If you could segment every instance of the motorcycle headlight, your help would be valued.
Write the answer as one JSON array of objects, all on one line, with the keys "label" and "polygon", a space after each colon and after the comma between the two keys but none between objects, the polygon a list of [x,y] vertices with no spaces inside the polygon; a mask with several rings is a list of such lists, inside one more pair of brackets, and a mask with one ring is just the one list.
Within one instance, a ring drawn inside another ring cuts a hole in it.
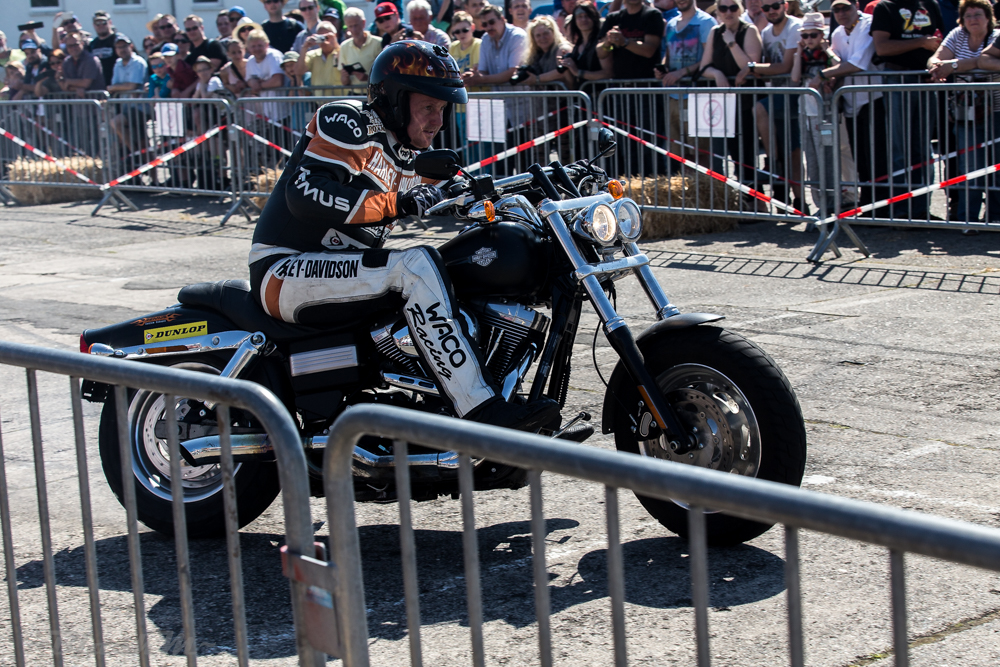
[{"label": "motorcycle headlight", "polygon": [[614,206],[617,218],[617,222],[619,230],[619,234],[624,241],[631,242],[635,241],[640,237],[642,230],[642,217],[641,212],[637,204],[632,199],[620,199]]},{"label": "motorcycle headlight", "polygon": [[583,226],[585,230],[594,240],[603,245],[610,245],[615,242],[618,232],[617,217],[613,209],[608,205],[603,203],[592,206],[586,213],[583,219]]}]

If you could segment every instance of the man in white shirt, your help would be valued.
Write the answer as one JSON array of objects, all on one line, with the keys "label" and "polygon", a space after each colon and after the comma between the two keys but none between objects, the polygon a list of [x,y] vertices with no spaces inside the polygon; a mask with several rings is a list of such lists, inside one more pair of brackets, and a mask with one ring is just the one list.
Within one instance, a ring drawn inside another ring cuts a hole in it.
[{"label": "man in white shirt", "polygon": [[[809,82],[810,86],[817,89],[828,82],[844,78],[842,85],[882,85],[881,77],[853,77],[848,75],[861,71],[881,69],[871,65],[875,52],[875,44],[871,34],[872,16],[860,12],[857,3],[851,0],[833,0],[831,12],[839,24],[831,37],[831,47],[840,59],[840,63],[823,70]],[[888,173],[887,156],[885,150],[873,150],[875,139],[871,132],[872,117],[880,126],[884,119],[882,92],[860,93],[845,95],[843,99],[847,130],[853,150],[859,181],[863,183],[872,182],[873,177]],[[860,203],[865,204],[888,197],[888,189],[868,187],[862,187]]]},{"label": "man in white shirt", "polygon": [[[766,153],[770,158],[770,170],[782,177],[788,176],[792,182],[795,192],[792,205],[805,212],[801,186],[801,136],[799,124],[797,97],[789,100],[784,95],[763,97],[756,105],[758,130]],[[765,63],[753,63],[749,66],[754,76],[782,76],[790,73],[798,47],[801,19],[787,14],[787,3],[783,0],[771,0],[761,5],[769,23],[762,32],[763,52]],[[776,185],[774,193],[779,199],[784,199],[784,181]],[[782,78],[774,85],[788,85],[788,81]],[[785,145],[786,135],[790,140],[791,147]]]}]

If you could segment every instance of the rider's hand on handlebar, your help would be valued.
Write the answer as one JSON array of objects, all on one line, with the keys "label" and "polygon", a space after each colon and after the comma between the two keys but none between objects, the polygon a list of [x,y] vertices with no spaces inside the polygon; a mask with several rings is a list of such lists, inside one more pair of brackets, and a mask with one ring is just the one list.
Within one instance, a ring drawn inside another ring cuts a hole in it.
[{"label": "rider's hand on handlebar", "polygon": [[443,191],[437,186],[429,184],[419,184],[404,193],[398,195],[397,206],[398,217],[403,217],[411,215],[422,217],[427,210],[445,198]]}]

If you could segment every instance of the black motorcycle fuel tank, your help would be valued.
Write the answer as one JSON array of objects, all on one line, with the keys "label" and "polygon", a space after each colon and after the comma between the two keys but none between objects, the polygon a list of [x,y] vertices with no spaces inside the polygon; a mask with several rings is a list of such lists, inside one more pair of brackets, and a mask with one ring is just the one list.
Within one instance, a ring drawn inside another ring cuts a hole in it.
[{"label": "black motorcycle fuel tank", "polygon": [[551,243],[540,238],[536,232],[522,224],[501,222],[474,227],[460,234],[439,248],[458,297],[485,297],[492,296],[515,297],[534,294],[545,285],[551,262]]}]

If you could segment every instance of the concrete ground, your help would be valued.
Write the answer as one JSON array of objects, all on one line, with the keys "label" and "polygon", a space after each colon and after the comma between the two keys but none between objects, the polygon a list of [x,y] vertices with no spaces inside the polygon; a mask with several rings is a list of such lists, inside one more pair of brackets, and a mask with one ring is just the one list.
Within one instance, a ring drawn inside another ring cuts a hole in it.
[{"label": "concrete ground", "polygon": [[[867,259],[845,248],[844,258],[816,266],[804,260],[816,237],[801,226],[758,222],[730,232],[642,243],[665,290],[682,310],[725,314],[725,326],[762,345],[789,377],[802,405],[810,443],[805,488],[995,527],[1000,524],[997,390],[1000,300],[1000,236],[925,230],[857,229],[874,253]],[[91,218],[92,204],[5,208],[0,219],[0,339],[75,350],[80,331],[160,309],[175,301],[177,288],[192,282],[247,276],[245,259],[254,227],[241,218],[217,225],[226,206],[195,198],[140,196],[141,213],[104,212]],[[801,540],[807,664],[829,666],[892,665],[887,553],[881,549],[809,532]],[[559,664],[604,665],[612,662],[602,489],[590,484],[546,474],[544,483],[555,661]],[[687,544],[651,519],[630,493],[620,493],[625,562],[629,659],[635,664],[695,664]],[[787,662],[782,531],[775,528],[744,546],[710,552],[712,657],[717,665],[775,665]],[[997,665],[1000,657],[1000,576],[912,556],[907,561],[911,665]],[[485,492],[476,496],[489,664],[526,664],[538,662],[532,599],[528,492]],[[66,379],[41,375],[39,389],[63,649],[68,665],[93,661],[89,602],[84,575],[77,475]],[[48,664],[51,655],[23,370],[0,366],[0,421],[11,500],[17,587],[30,664]],[[461,561],[460,503],[442,499],[414,505],[425,664],[463,664],[470,656]],[[109,491],[97,455],[98,406],[87,404],[89,486],[93,497],[102,613],[108,665],[135,664],[135,628],[122,509]],[[261,664],[295,665],[290,612],[278,554],[283,532],[280,501],[243,531],[242,541],[252,657]],[[400,664],[408,658],[395,505],[358,505],[373,664]],[[232,664],[234,652],[224,543],[206,539],[191,545],[200,664]],[[180,618],[172,540],[143,531],[142,544],[152,665],[181,665]],[[599,422],[603,388],[589,358],[596,317],[587,310],[581,328],[566,414],[588,409]],[[632,280],[619,282],[619,310],[638,332],[654,320],[647,301]],[[394,246],[442,242],[456,230],[433,225],[427,233],[414,228],[394,234]],[[0,598],[0,665],[13,664],[8,601]],[[600,338],[596,356],[606,378],[615,356]],[[313,500],[317,534],[325,534],[325,502]],[[614,448],[610,436],[594,436],[587,445]]]}]

